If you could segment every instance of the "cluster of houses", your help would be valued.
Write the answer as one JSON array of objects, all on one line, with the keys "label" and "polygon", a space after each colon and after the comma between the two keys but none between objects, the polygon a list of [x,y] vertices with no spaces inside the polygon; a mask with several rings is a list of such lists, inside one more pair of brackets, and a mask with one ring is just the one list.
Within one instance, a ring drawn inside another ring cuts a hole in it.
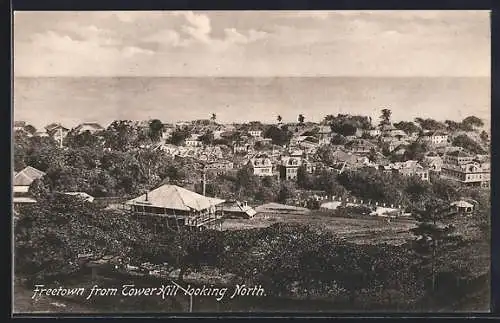
[{"label": "cluster of houses", "polygon": [[[220,173],[233,170],[248,164],[256,176],[275,176],[287,180],[297,179],[298,168],[304,166],[309,174],[319,168],[324,167],[341,172],[367,166],[376,168],[384,172],[397,172],[406,176],[417,176],[424,180],[428,180],[431,173],[470,185],[489,186],[490,174],[489,158],[485,156],[473,156],[456,147],[452,147],[450,134],[444,131],[427,131],[423,133],[406,133],[390,124],[363,130],[357,129],[353,135],[346,137],[347,142],[341,145],[333,144],[332,140],[337,134],[333,132],[330,126],[311,124],[296,124],[291,126],[294,130],[289,145],[283,147],[272,144],[272,140],[264,137],[263,125],[223,125],[207,120],[187,122],[179,122],[175,124],[163,124],[162,141],[151,148],[179,158],[191,158],[205,164],[206,169]],[[13,130],[25,132],[29,136],[50,136],[62,144],[63,139],[70,131],[80,133],[87,131],[94,133],[105,130],[99,123],[82,123],[71,130],[58,123],[53,123],[45,127],[45,131],[35,131],[22,121],[15,121]],[[412,142],[422,142],[433,149],[421,162],[411,160],[403,162],[391,163],[381,153],[384,149],[394,155],[403,155]],[[219,145],[204,145],[200,137],[208,131],[212,132],[215,139],[230,138],[235,131],[242,133],[237,140],[229,141],[231,146]],[[175,130],[184,127],[190,128],[190,136],[179,146],[165,143]],[[334,162],[327,165],[316,154],[319,148],[325,145],[329,145],[334,148],[331,158]],[[147,129],[150,121],[139,121],[134,123],[135,127]],[[376,155],[376,163],[368,155]]]},{"label": "cluster of houses", "polygon": [[[211,122],[179,122],[175,124],[163,124],[162,141],[148,148],[161,151],[175,158],[186,158],[198,161],[205,165],[205,169],[219,174],[236,170],[247,165],[255,176],[274,176],[282,180],[297,180],[299,168],[303,167],[307,173],[314,173],[316,169],[326,168],[340,173],[365,167],[372,167],[384,173],[398,173],[404,176],[416,176],[425,181],[429,181],[431,175],[439,176],[467,185],[483,187],[490,187],[490,165],[489,156],[473,155],[462,149],[452,146],[451,135],[443,131],[430,131],[422,133],[407,133],[390,125],[363,130],[359,129],[341,145],[332,140],[336,135],[329,126],[308,123],[288,125],[292,130],[292,136],[288,145],[283,146],[273,145],[271,138],[264,138],[264,126],[252,125],[222,125]],[[184,225],[204,225],[204,214],[208,212],[207,222],[219,223],[220,214],[216,207],[223,205],[227,212],[232,211],[250,216],[255,213],[245,202],[214,200],[192,192],[187,192],[181,188],[168,186],[152,192],[133,200],[127,204],[133,209],[145,213],[156,213],[171,217],[174,209],[176,222],[187,211],[203,219],[192,223],[187,220],[182,220]],[[44,131],[37,131],[29,127],[25,122],[17,121],[14,125],[14,130],[24,132],[27,136],[51,137],[61,144],[70,131],[78,133],[88,132],[95,133],[105,129],[97,123],[82,123],[71,130],[56,122],[45,127]],[[14,175],[14,204],[37,202],[28,194],[28,188],[35,179],[42,177],[45,173],[29,167]],[[409,146],[415,142],[425,143],[431,149],[421,161],[411,160],[400,162],[391,162],[381,153],[385,150],[394,155],[404,155]],[[176,145],[166,143],[176,129],[185,127],[189,129],[190,136],[186,138],[182,144]],[[206,145],[200,138],[209,130],[215,139],[227,139],[225,145]],[[328,163],[318,155],[318,151],[323,145],[332,147]],[[180,203],[184,201],[185,206],[165,205],[165,196]],[[136,127],[145,129],[150,126],[148,121],[133,123]],[[236,132],[241,132],[236,141],[232,135]],[[74,195],[83,194],[78,192],[65,192]]]}]

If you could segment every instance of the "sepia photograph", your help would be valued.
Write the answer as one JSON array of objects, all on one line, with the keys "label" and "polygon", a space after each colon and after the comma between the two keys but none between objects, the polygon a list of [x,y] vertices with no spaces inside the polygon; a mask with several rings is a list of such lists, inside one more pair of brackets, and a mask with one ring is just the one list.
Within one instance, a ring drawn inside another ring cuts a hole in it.
[{"label": "sepia photograph", "polygon": [[490,11],[441,10],[233,11],[163,11],[14,11],[12,19],[12,229],[12,310],[14,314],[83,314],[292,313],[490,313],[491,201],[490,197],[491,45]]}]

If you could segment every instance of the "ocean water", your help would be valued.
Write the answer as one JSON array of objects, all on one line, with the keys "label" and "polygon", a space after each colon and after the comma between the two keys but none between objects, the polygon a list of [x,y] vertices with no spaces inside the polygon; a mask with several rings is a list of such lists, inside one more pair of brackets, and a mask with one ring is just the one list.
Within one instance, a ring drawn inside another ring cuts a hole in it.
[{"label": "ocean water", "polygon": [[460,120],[470,115],[475,115],[490,123],[490,79],[468,77],[402,78],[346,77],[215,78],[151,77],[54,77],[37,78],[14,78],[14,120],[24,120],[40,128],[52,122],[60,122],[70,128],[82,122],[98,122],[105,126],[115,119],[145,120],[151,118],[158,118],[165,122],[209,118],[212,113],[216,113],[218,121],[223,123],[253,121],[274,122],[279,114],[287,122],[297,120],[298,114],[304,114],[306,121],[321,121],[326,114],[346,113],[367,115],[377,120],[381,109],[386,107],[392,110],[394,121],[431,117],[440,120]]}]

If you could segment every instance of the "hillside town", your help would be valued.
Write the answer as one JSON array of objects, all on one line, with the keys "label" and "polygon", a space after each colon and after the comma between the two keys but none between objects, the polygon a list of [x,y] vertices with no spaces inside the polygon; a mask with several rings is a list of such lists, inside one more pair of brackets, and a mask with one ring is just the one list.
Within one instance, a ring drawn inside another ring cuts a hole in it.
[{"label": "hillside town", "polygon": [[[486,130],[476,130],[482,126],[482,121],[475,117],[468,117],[460,123],[449,121],[442,123],[431,119],[392,123],[390,119],[390,110],[383,109],[380,124],[374,126],[368,117],[344,115],[327,116],[321,124],[304,121],[304,116],[300,115],[297,123],[283,124],[279,115],[276,124],[263,124],[257,121],[244,124],[219,124],[213,114],[211,119],[170,124],[155,120],[139,122],[116,121],[106,128],[97,123],[83,123],[70,129],[59,123],[50,124],[40,131],[22,121],[16,121],[13,128],[16,136],[51,139],[59,148],[67,149],[77,141],[92,139],[106,151],[113,151],[115,144],[107,143],[106,131],[136,131],[138,138],[135,142],[129,143],[127,149],[158,152],[173,159],[181,160],[199,169],[199,173],[186,178],[186,187],[193,189],[199,174],[203,189],[197,193],[207,194],[203,176],[220,177],[226,174],[234,174],[244,168],[257,177],[270,177],[282,182],[295,182],[303,180],[304,176],[326,170],[340,174],[365,168],[371,168],[381,173],[392,174],[418,178],[423,181],[430,181],[432,176],[448,179],[465,186],[488,188],[490,184],[489,139]],[[24,187],[24,194],[31,181],[39,178],[47,169],[40,170],[31,166],[22,170],[15,164],[17,173],[14,178],[14,187]],[[254,196],[236,196],[231,192],[224,192],[223,199],[243,198],[247,201],[255,202]],[[26,203],[33,200],[25,194],[14,197],[14,203]],[[306,200],[294,199],[286,202],[299,206],[306,206]],[[327,192],[315,192],[315,198],[327,198]],[[401,201],[379,201],[401,206]]]},{"label": "hillside town", "polygon": [[[426,216],[445,217],[459,218],[459,230],[469,230],[466,234],[483,236],[489,222],[490,140],[482,119],[470,116],[460,121],[442,121],[418,118],[412,121],[392,122],[390,109],[383,108],[377,121],[369,117],[347,114],[327,115],[321,123],[308,122],[302,113],[294,123],[284,123],[280,115],[272,125],[256,121],[240,124],[221,124],[214,113],[206,119],[173,123],[166,123],[157,119],[142,121],[118,120],[104,126],[94,122],[70,128],[56,121],[41,130],[24,121],[14,121],[14,159],[13,192],[14,218],[17,226],[26,221],[40,221],[38,214],[66,214],[70,218],[81,212],[105,213],[118,231],[127,236],[134,236],[134,229],[144,233],[137,234],[153,240],[156,235],[176,232],[177,239],[188,239],[204,232],[224,232],[228,235],[239,235],[248,229],[275,230],[277,225],[304,225],[329,232],[337,238],[359,245],[377,245],[383,242],[404,247],[413,234],[421,238],[434,233],[418,231]],[[146,251],[137,245],[115,247],[117,237],[101,237],[102,231],[94,239],[106,241],[102,248],[94,244],[93,238],[74,241],[59,237],[71,245],[73,263],[92,264],[92,277],[96,277],[95,264],[112,263],[128,274],[139,272],[164,278],[180,276],[187,280],[198,266],[171,258],[164,267],[158,262],[148,270],[155,259],[166,257]],[[483,269],[477,269],[473,277],[484,275]],[[368,225],[368,230],[360,231],[359,225]],[[23,267],[33,263],[33,259],[18,266]],[[240,253],[231,256],[242,261]],[[224,238],[223,245],[235,238]],[[50,270],[39,264],[41,272]],[[141,222],[145,227],[133,229]],[[239,274],[233,267],[231,275]],[[472,222],[478,228],[469,229]]]}]

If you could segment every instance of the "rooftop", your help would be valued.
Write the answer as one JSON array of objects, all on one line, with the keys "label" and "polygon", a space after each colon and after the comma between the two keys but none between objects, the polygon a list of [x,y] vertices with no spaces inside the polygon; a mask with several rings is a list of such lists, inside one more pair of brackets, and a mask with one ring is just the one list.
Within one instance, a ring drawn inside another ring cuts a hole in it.
[{"label": "rooftop", "polygon": [[69,129],[63,126],[59,123],[53,123],[48,125],[44,128],[48,131],[51,131],[56,129],[61,128],[65,130],[69,130]]},{"label": "rooftop", "polygon": [[29,186],[35,180],[44,176],[46,174],[45,173],[33,167],[29,166],[28,166],[16,174],[15,175],[13,181],[13,185],[16,186]]},{"label": "rooftop", "polygon": [[224,203],[224,200],[215,198],[207,197],[175,185],[170,185],[166,184],[162,186],[138,197],[126,202],[126,204],[133,205],[138,205],[151,206],[175,210],[189,211],[193,210],[198,211],[204,210],[219,204]]},{"label": "rooftop", "polygon": [[104,129],[99,123],[91,122],[85,122],[87,123],[82,123],[75,128],[78,129],[79,129],[85,126],[88,126],[93,127],[97,129]]}]

